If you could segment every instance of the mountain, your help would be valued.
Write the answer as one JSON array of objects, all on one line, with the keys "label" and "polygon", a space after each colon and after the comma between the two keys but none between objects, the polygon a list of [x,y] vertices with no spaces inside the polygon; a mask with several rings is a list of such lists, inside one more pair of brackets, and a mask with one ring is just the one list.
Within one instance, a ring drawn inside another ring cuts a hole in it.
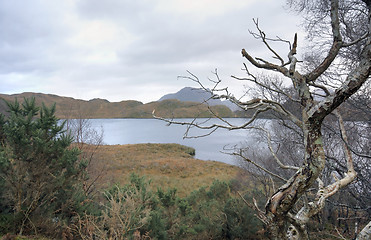
[{"label": "mountain", "polygon": [[[27,92],[25,93],[9,95],[4,94],[0,94],[0,97],[8,101],[14,101],[16,98],[22,104],[24,98],[35,97],[36,103],[40,106],[43,102],[46,106],[50,106],[56,103],[56,116],[61,119],[74,118],[152,118],[152,114],[153,110],[156,110],[156,115],[165,118],[182,118],[205,117],[212,117],[206,105],[195,102],[184,102],[174,99],[170,99],[159,102],[152,102],[145,104],[141,102],[132,100],[117,102],[110,102],[104,99],[93,99],[88,101],[49,94]],[[234,117],[234,114],[227,106],[211,106],[212,110],[223,117]],[[0,100],[0,112],[6,114],[6,104]]]},{"label": "mountain", "polygon": [[212,95],[211,93],[203,89],[194,88],[190,87],[186,87],[175,93],[167,94],[160,98],[159,101],[161,101],[171,99],[176,99],[180,101],[191,102],[197,102],[202,103],[206,101],[211,106],[222,105],[226,106],[232,110],[232,111],[236,111],[238,108],[237,106],[229,101],[222,101],[219,99],[210,99]]}]

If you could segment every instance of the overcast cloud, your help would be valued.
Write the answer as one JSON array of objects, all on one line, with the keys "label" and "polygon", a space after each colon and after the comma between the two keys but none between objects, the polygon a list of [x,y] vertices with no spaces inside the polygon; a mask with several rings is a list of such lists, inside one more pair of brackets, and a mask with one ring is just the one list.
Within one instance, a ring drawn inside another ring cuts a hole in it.
[{"label": "overcast cloud", "polygon": [[284,9],[285,1],[269,0],[260,1],[256,0],[104,0],[1,0],[0,5],[0,93],[10,94],[25,92],[42,92],[83,99],[102,98],[112,101],[135,100],[146,102],[158,100],[164,94],[175,92],[186,86],[197,86],[193,83],[176,77],[185,74],[187,69],[203,79],[213,76],[212,71],[216,68],[227,85],[238,95],[243,92],[243,84],[229,78],[231,74],[243,76],[241,69],[243,61],[240,52],[243,47],[255,56],[267,57],[263,45],[248,33],[249,29],[254,30],[253,18],[259,18],[262,27],[267,34],[289,39],[299,30],[297,18]]}]

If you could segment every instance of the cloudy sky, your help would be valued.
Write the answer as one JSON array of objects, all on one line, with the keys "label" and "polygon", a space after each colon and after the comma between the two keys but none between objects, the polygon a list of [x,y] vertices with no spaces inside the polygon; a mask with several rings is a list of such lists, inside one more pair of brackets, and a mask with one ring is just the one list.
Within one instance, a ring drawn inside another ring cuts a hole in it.
[{"label": "cloudy sky", "polygon": [[[273,37],[277,35],[286,39],[292,39],[294,33],[299,31],[298,17],[284,9],[285,0],[95,0],[0,0],[0,93],[11,94],[25,92],[37,92],[48,93],[88,100],[94,98],[104,98],[110,101],[137,100],[144,102],[155,101],[165,94],[175,92],[186,86],[197,86],[192,82],[176,78],[180,75],[185,75],[187,69],[205,81],[213,76],[212,72],[216,67],[225,84],[238,96],[243,90],[243,83],[230,79],[230,75],[244,76],[241,70],[243,61],[240,52],[243,47],[255,56],[268,57],[263,45],[249,34],[248,29],[254,30],[253,18],[259,18],[259,22],[266,33]],[[282,55],[287,56],[287,46],[282,46]]]}]

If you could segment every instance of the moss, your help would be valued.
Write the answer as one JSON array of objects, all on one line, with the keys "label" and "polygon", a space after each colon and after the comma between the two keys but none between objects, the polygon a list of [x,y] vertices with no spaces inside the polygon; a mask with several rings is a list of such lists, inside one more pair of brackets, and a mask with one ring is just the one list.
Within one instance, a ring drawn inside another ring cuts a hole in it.
[{"label": "moss", "polygon": [[317,140],[315,142],[316,145],[322,145],[323,143],[322,138],[318,137],[320,138],[317,138]]}]

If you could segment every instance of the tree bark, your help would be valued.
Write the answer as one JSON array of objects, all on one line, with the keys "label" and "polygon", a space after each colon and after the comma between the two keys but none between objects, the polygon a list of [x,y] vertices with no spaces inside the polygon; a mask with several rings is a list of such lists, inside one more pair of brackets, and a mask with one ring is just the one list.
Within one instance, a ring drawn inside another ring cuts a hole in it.
[{"label": "tree bark", "polygon": [[369,240],[371,237],[371,220],[362,230],[358,235],[356,239],[357,240]]}]

